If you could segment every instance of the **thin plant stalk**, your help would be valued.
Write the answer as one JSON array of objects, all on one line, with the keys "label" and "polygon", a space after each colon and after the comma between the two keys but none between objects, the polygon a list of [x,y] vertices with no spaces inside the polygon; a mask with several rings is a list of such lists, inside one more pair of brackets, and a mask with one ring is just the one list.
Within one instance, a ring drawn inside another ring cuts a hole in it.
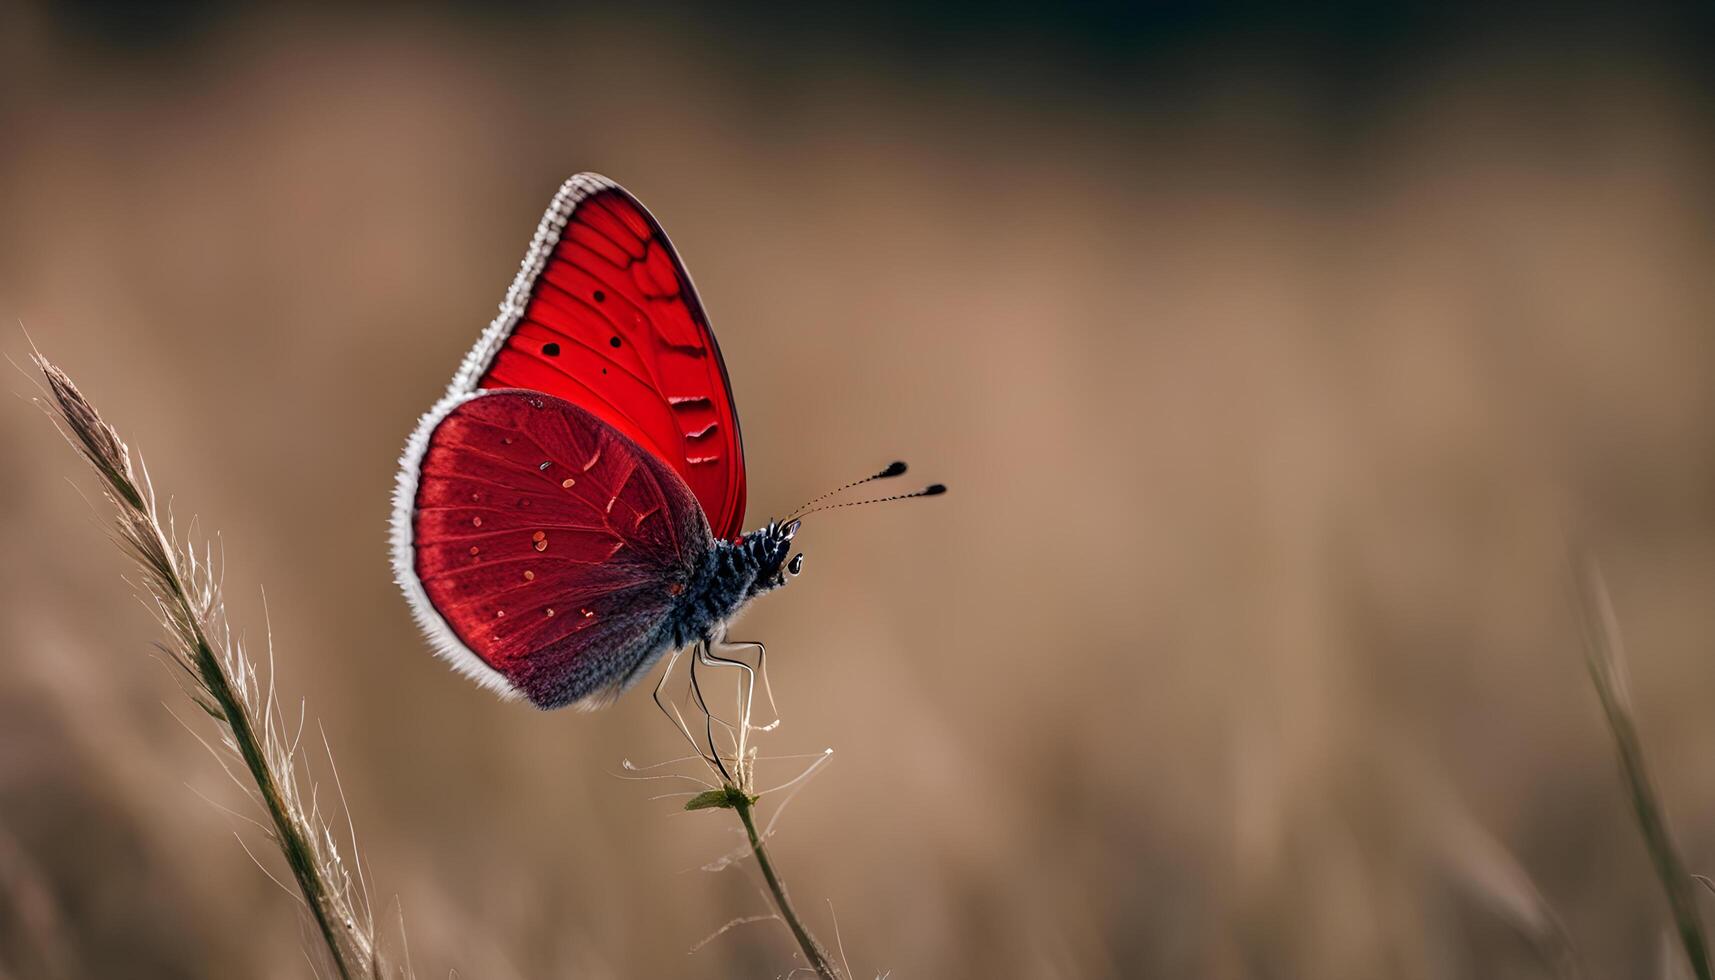
[{"label": "thin plant stalk", "polygon": [[[779,918],[787,925],[810,967],[821,980],[846,980],[824,947],[815,939],[794,907],[764,844],[769,830],[757,831],[753,809],[759,798],[755,783],[757,747],[751,740],[752,734],[771,730],[779,719],[761,727],[753,723],[754,683],[762,665],[760,658],[756,669],[740,662],[708,658],[706,649],[693,652],[689,690],[705,721],[706,743],[701,744],[674,703],[656,701],[719,783],[685,802],[685,810],[729,808],[737,812]],[[744,677],[737,690],[737,725],[731,725],[718,720],[705,701],[695,668],[697,663],[743,667]],[[819,756],[804,772],[776,789],[784,789],[807,778],[827,760],[831,749]],[[730,740],[730,753],[717,746],[715,732],[716,723]],[[661,683],[664,687],[678,657],[667,665]],[[782,806],[792,798],[789,793]]]},{"label": "thin plant stalk", "polygon": [[255,668],[226,620],[212,554],[180,547],[169,515],[164,521],[146,471],[134,468],[128,448],[61,369],[35,353],[31,358],[46,379],[49,415],[70,443],[103,478],[105,494],[116,510],[117,542],[143,572],[143,587],[169,638],[161,648],[189,679],[188,696],[222,726],[225,746],[240,759],[254,786],[251,793],[271,821],[270,831],[291,872],[332,967],[340,980],[383,977],[387,971],[374,941],[374,926],[360,860],[356,867],[356,882],[339,856],[334,837],[310,793],[307,803],[295,772],[299,745],[279,712],[270,682],[265,690]]},{"label": "thin plant stalk", "polygon": [[827,952],[803,924],[777,874],[763,842],[757,831],[752,813],[752,803],[749,797],[735,791],[733,805],[745,829],[752,850],[780,916],[784,920],[811,966],[822,980],[841,980],[841,976],[834,966]]},{"label": "thin plant stalk", "polygon": [[1670,831],[1663,806],[1646,767],[1641,741],[1633,716],[1617,621],[1600,570],[1591,562],[1582,579],[1586,663],[1616,745],[1626,786],[1644,841],[1670,907],[1679,940],[1696,980],[1713,980],[1709,949],[1697,906],[1698,897],[1693,877],[1687,870]]}]

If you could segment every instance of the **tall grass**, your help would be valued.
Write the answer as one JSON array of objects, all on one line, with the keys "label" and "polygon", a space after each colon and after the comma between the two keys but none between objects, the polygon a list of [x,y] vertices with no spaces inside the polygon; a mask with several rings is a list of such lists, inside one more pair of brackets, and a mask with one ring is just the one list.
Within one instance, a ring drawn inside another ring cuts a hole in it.
[{"label": "tall grass", "polygon": [[1689,873],[1668,826],[1663,805],[1647,770],[1642,745],[1633,716],[1626,668],[1617,621],[1604,580],[1594,562],[1586,562],[1579,580],[1587,666],[1617,748],[1623,778],[1649,855],[1668,901],[1677,936],[1694,975],[1700,980],[1713,980],[1710,955],[1697,904],[1698,895],[1694,877]]},{"label": "tall grass", "polygon": [[[332,828],[318,805],[315,787],[299,777],[301,721],[293,727],[277,703],[271,669],[265,683],[225,616],[219,572],[207,543],[200,552],[177,536],[171,513],[163,514],[145,467],[136,464],[116,429],[106,423],[65,372],[37,353],[31,359],[46,380],[44,408],[64,436],[98,474],[115,515],[116,542],[141,571],[140,590],[160,620],[166,638],[157,646],[184,675],[186,693],[219,727],[221,749],[214,752],[235,782],[251,796],[267,817],[267,830],[285,860],[315,934],[311,961],[322,961],[341,980],[384,977],[393,973],[378,950],[367,881],[353,842],[353,865],[343,860]],[[246,782],[229,763],[239,761]],[[408,965],[397,972],[408,977]]]}]

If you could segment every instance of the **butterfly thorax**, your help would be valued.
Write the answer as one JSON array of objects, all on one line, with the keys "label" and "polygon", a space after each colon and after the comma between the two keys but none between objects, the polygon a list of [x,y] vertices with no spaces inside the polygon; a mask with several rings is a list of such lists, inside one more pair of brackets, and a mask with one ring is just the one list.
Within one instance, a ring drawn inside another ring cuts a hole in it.
[{"label": "butterfly thorax", "polygon": [[752,598],[785,585],[788,571],[787,556],[798,524],[773,522],[734,541],[717,540],[694,572],[672,614],[668,629],[673,646],[681,648],[700,641],[716,639],[722,625],[733,618]]}]

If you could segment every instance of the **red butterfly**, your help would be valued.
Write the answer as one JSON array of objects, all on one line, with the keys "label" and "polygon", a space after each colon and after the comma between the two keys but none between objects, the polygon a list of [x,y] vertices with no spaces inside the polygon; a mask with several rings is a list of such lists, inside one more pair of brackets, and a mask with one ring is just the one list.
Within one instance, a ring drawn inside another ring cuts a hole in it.
[{"label": "red butterfly", "polygon": [[[727,623],[745,603],[800,572],[803,555],[787,558],[798,520],[777,521],[741,536],[746,486],[741,434],[724,363],[690,279],[657,221],[630,193],[602,176],[581,173],[567,181],[553,200],[498,314],[463,363],[444,396],[423,418],[404,449],[396,485],[392,526],[393,570],[418,622],[438,651],[460,672],[506,695],[522,694],[541,707],[601,706],[638,680],[668,651],[720,642]],[[905,472],[900,462],[843,489]],[[934,485],[903,497],[938,495],[945,487]]]}]

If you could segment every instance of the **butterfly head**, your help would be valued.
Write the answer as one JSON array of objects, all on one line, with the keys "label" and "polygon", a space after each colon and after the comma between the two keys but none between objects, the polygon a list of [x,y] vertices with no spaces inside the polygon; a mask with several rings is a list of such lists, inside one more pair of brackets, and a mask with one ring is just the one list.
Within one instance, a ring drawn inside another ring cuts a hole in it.
[{"label": "butterfly head", "polygon": [[750,592],[754,595],[784,586],[790,576],[797,576],[802,570],[804,557],[801,552],[790,557],[792,540],[800,528],[799,520],[775,521],[744,536],[740,544],[755,565],[756,573]]},{"label": "butterfly head", "polygon": [[792,540],[800,524],[794,520],[770,520],[766,526],[744,535],[744,543],[756,564],[755,584],[751,585],[751,594],[757,594],[781,587],[791,577],[804,570],[804,552],[792,554]]}]

